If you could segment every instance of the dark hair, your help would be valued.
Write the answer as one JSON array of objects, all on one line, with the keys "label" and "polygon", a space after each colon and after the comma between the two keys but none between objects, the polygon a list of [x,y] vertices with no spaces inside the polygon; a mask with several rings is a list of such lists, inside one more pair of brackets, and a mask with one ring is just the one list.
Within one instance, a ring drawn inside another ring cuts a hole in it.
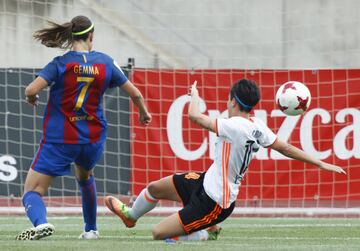
[{"label": "dark hair", "polygon": [[257,104],[260,99],[260,91],[255,82],[255,81],[250,80],[246,79],[242,79],[238,81],[232,86],[230,93],[230,99],[236,98],[235,99],[235,100],[238,104],[240,109],[240,111],[250,112],[255,105]]},{"label": "dark hair", "polygon": [[48,47],[56,47],[64,49],[70,48],[73,41],[82,40],[86,40],[89,36],[90,33],[94,32],[94,27],[87,32],[83,34],[79,35],[73,34],[74,33],[83,31],[91,27],[92,23],[90,19],[84,16],[75,16],[71,21],[66,23],[60,24],[50,21],[48,21],[50,27],[41,29],[37,31],[33,34],[34,39],[41,41],[42,44]]}]

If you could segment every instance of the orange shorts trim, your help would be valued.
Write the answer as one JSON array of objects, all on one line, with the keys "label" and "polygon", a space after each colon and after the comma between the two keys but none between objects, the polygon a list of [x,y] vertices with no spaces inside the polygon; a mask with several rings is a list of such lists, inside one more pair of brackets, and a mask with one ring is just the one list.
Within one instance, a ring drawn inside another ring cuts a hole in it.
[{"label": "orange shorts trim", "polygon": [[215,122],[215,130],[216,136],[218,136],[219,138],[218,129],[218,119],[216,119]]},{"label": "orange shorts trim", "polygon": [[177,214],[179,222],[183,229],[186,234],[190,234],[189,233],[186,229],[183,223],[179,214],[179,211]]},{"label": "orange shorts trim", "polygon": [[192,230],[200,227],[204,225],[206,225],[210,223],[214,220],[218,218],[222,211],[222,208],[218,205],[216,205],[214,209],[207,215],[205,216],[201,219],[195,221],[189,224],[184,226],[184,229],[188,232],[192,231]]}]

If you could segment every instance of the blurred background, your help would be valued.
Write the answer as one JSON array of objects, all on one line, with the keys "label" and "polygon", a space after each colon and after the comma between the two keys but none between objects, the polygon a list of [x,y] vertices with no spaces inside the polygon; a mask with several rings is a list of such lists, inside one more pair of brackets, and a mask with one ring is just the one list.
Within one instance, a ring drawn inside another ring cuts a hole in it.
[{"label": "blurred background", "polygon": [[32,39],[32,35],[35,30],[44,27],[47,20],[66,22],[76,15],[86,15],[94,21],[96,33],[95,50],[102,51],[111,55],[120,63],[126,63],[128,57],[136,58],[136,67],[159,68],[214,68],[263,68],[279,69],[300,68],[349,68],[360,67],[360,33],[359,29],[360,9],[360,0],[302,0],[177,0],[168,1],[160,0],[32,0],[0,0],[0,67],[42,67],[53,57],[59,54],[59,50],[46,48]]}]

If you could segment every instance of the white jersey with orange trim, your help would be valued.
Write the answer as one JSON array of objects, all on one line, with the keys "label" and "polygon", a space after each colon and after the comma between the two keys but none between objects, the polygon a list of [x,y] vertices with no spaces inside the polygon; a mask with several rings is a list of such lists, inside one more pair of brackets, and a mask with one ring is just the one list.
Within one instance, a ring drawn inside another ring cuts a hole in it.
[{"label": "white jersey with orange trim", "polygon": [[239,187],[254,153],[258,151],[260,146],[267,147],[273,144],[277,137],[261,120],[254,117],[247,119],[239,116],[235,116],[228,119],[216,119],[216,133],[218,137],[215,146],[215,157],[213,163],[205,174],[204,183],[204,189],[209,196],[223,208],[228,208],[236,199],[239,191]]}]

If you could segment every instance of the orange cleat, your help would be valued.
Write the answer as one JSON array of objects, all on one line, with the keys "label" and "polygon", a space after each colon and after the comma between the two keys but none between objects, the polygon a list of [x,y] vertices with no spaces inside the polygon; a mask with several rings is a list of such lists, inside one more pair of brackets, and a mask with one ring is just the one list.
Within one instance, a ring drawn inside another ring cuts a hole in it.
[{"label": "orange cleat", "polygon": [[115,214],[120,217],[120,218],[123,222],[127,228],[132,228],[135,226],[136,222],[136,220],[132,219],[131,218],[129,214],[129,209],[126,205],[116,198],[112,196],[106,196],[105,201],[106,206]]}]

